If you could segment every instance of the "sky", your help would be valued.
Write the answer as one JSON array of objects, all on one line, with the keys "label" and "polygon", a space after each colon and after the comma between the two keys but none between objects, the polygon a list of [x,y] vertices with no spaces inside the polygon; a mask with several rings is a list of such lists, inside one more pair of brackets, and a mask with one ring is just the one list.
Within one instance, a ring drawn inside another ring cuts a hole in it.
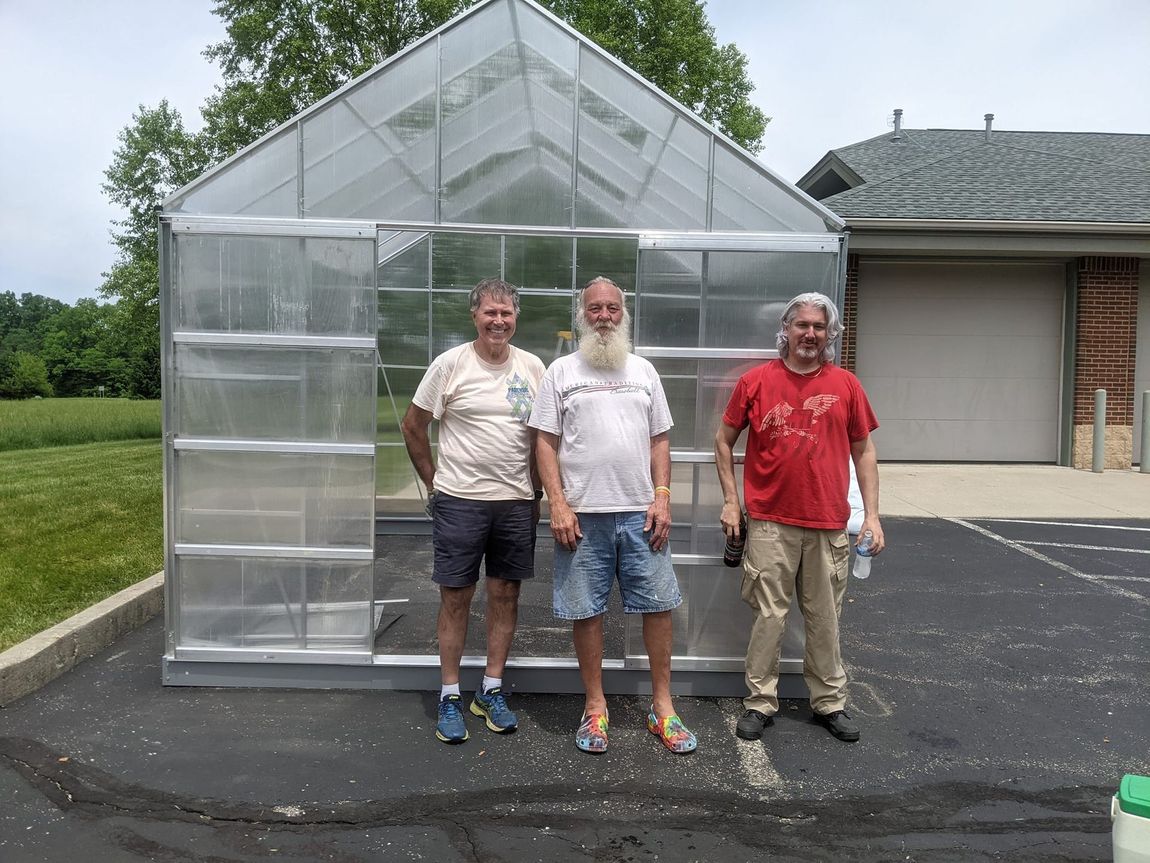
[{"label": "sky", "polygon": [[[1150,133],[1150,2],[1143,0],[733,0],[707,0],[707,12],[720,43],[733,43],[747,56],[754,101],[770,118],[760,159],[784,179],[796,181],[829,150],[882,134],[891,128],[893,109],[902,108],[904,128],[982,129],[986,112],[995,114],[994,129]],[[53,0],[0,0],[0,291],[39,293],[70,303],[93,296],[116,255],[109,238],[110,223],[121,215],[100,189],[120,132],[141,104],[151,108],[166,97],[193,130],[199,126],[198,107],[220,79],[216,68],[200,55],[204,47],[223,38],[223,25],[211,14],[212,0]]]}]

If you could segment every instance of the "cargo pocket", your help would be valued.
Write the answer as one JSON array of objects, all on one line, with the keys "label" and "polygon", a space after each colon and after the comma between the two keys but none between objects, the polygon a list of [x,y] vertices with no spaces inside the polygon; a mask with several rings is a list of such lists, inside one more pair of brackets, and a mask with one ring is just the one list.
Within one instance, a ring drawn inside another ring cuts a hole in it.
[{"label": "cargo pocket", "polygon": [[829,539],[830,557],[835,579],[839,581],[845,580],[848,574],[850,553],[850,541],[847,532],[843,531],[833,535]]}]

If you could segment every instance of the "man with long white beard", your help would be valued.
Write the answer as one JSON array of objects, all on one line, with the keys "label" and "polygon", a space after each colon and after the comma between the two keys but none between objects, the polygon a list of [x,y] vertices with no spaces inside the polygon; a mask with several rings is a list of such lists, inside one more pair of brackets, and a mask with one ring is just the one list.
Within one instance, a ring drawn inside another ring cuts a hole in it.
[{"label": "man with long white beard", "polygon": [[539,430],[536,451],[538,471],[550,503],[550,527],[556,542],[553,599],[556,618],[573,621],[573,637],[585,693],[585,708],[574,739],[579,750],[594,754],[607,750],[608,710],[602,685],[603,619],[614,582],[617,578],[626,614],[643,614],[643,636],[649,659],[653,697],[647,727],[671,751],[681,755],[696,750],[696,739],[675,712],[670,693],[671,613],[682,601],[670,559],[670,412],[658,374],[649,362],[631,353],[630,324],[622,290],[611,280],[598,275],[582,291],[577,321],[579,352],[555,360],[543,377],[528,426]]}]

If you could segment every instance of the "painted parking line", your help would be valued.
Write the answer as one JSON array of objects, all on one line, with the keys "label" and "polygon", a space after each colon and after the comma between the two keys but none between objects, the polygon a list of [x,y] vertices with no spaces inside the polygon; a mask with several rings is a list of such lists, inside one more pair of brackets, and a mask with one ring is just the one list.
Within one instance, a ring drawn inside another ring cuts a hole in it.
[{"label": "painted parking line", "polygon": [[1098,576],[1084,573],[1069,565],[1049,557],[1019,541],[1008,539],[988,529],[965,520],[956,518],[948,518],[944,520],[964,527],[998,542],[1012,549],[1032,557],[1075,577],[1115,594],[1135,601],[1140,604],[1150,605],[1150,598],[1134,591],[1128,590],[1115,584],[1109,579],[1103,579]]},{"label": "painted parking line", "polygon": [[988,518],[980,518],[979,521],[1002,523],[1040,525],[1045,526],[1090,528],[1108,530],[1119,530],[1141,532],[1150,532],[1150,527],[1145,527],[1105,524],[1100,524],[1077,522],[1066,522],[1031,520]]},{"label": "painted parking line", "polygon": [[1070,549],[1097,551],[1130,553],[1139,554],[1150,554],[1150,549],[1136,549],[1132,548],[1076,544],[1042,541],[1016,540],[1020,543],[1032,547],[1036,546],[1047,547],[1056,547]]}]

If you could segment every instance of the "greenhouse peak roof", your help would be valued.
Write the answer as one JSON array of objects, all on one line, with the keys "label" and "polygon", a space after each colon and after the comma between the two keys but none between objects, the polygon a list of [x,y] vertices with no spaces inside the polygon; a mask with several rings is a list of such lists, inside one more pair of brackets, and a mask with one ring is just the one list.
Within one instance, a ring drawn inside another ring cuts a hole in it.
[{"label": "greenhouse peak roof", "polygon": [[484,0],[306,110],[170,196],[163,204],[165,213],[533,227],[694,231],[823,232],[842,229],[839,217],[764,166],[749,153],[532,0]]}]

